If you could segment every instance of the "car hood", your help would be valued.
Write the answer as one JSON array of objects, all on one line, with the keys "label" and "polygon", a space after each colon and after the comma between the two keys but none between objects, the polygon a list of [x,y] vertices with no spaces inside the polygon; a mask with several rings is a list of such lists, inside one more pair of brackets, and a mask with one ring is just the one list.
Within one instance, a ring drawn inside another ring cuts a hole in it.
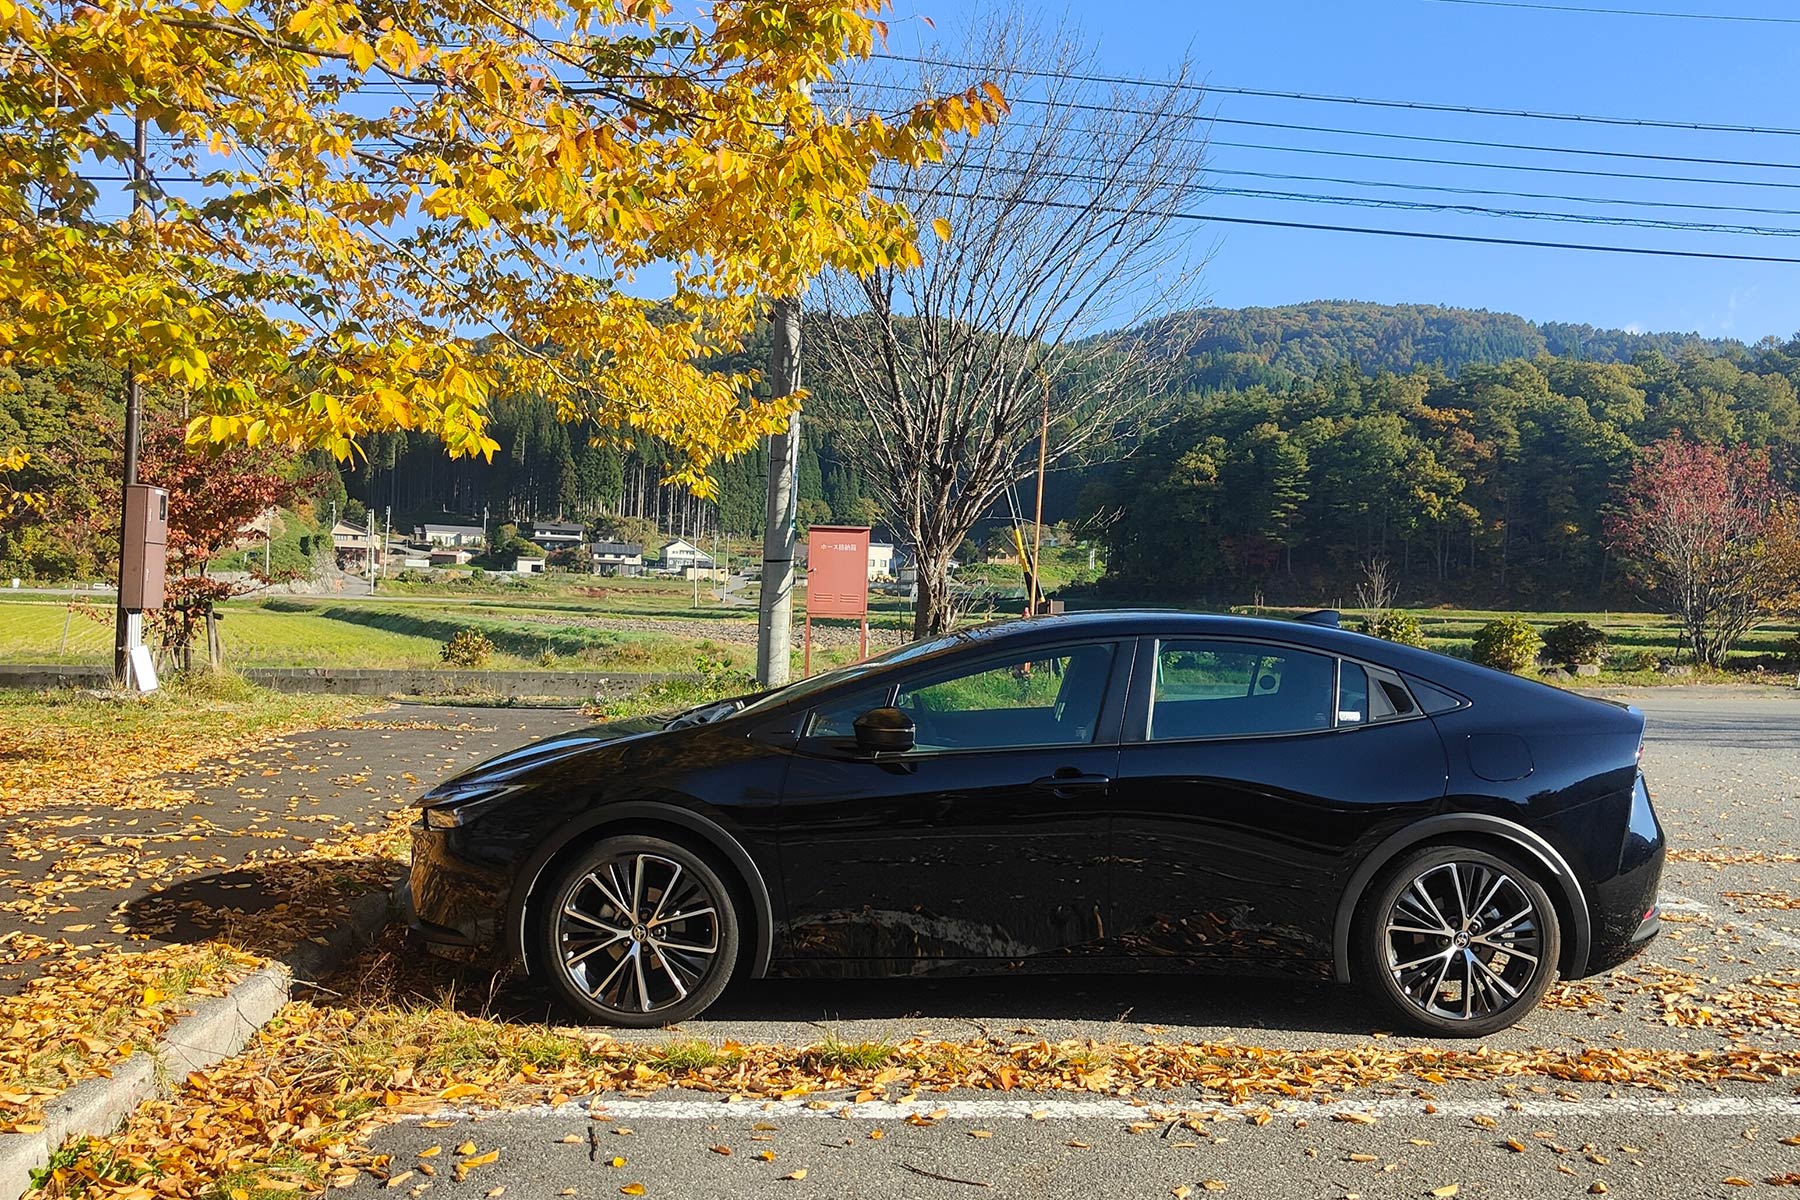
[{"label": "car hood", "polygon": [[476,783],[499,783],[552,763],[586,753],[600,747],[650,736],[663,731],[668,722],[667,716],[642,716],[609,722],[530,744],[487,760],[438,785],[424,799],[429,800],[439,793],[462,789]]}]

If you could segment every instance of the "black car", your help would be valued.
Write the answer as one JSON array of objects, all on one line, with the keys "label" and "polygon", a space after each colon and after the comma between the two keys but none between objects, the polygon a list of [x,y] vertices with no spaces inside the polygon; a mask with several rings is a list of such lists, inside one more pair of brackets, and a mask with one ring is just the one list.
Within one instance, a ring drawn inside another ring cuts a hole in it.
[{"label": "black car", "polygon": [[1396,1021],[1432,1033],[1480,1036],[1516,1022],[1560,975],[1587,976],[1628,959],[1654,936],[1665,841],[1639,768],[1644,720],[1638,711],[1338,628],[1333,614],[1292,622],[1161,612],[1111,612],[994,624],[915,644],[763,695],[701,707],[671,719],[618,722],[505,754],[434,789],[420,801],[411,880],[418,930],[441,953],[519,961],[585,1017],[632,1027],[672,1023],[703,1011],[734,977],[1153,970],[1310,973],[1363,984]]}]

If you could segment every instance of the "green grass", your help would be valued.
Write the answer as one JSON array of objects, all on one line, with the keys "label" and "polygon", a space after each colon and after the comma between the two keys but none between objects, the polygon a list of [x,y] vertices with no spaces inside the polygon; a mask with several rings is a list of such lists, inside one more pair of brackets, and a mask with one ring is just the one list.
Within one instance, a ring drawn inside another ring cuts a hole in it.
[{"label": "green grass", "polygon": [[[693,609],[691,583],[653,579],[613,579],[564,574],[523,581],[482,581],[466,586],[387,583],[385,593],[371,599],[316,597],[246,598],[224,604],[221,630],[228,666],[236,668],[338,666],[373,668],[438,668],[441,645],[464,627],[482,631],[497,647],[488,667],[506,669],[545,667],[602,672],[689,674],[701,658],[723,663],[725,672],[740,676],[753,668],[755,608],[722,608],[703,586],[701,608]],[[71,605],[63,599],[0,593],[0,662],[99,664],[111,662],[112,612],[103,595]],[[1541,631],[1563,620],[1586,620],[1606,630],[1611,642],[1607,682],[1666,682],[1676,678],[1656,673],[1657,661],[1685,659],[1678,627],[1671,618],[1634,612],[1536,612],[1521,614]],[[1430,648],[1466,658],[1476,631],[1499,611],[1438,608],[1415,610]],[[1737,664],[1787,653],[1799,627],[1792,621],[1764,626],[1747,636],[1732,655]],[[870,628],[888,633],[911,630],[911,615],[901,599],[877,594],[871,597]],[[813,670],[819,672],[855,659],[855,647],[814,645]],[[717,627],[718,634],[695,639],[695,620]],[[1298,609],[1239,609],[1275,616],[1294,616]],[[853,630],[847,621],[817,625]],[[801,667],[798,635],[793,666]],[[659,698],[680,706],[685,696]],[[663,630],[660,621],[682,621]]]},{"label": "green grass", "polygon": [[323,1180],[323,1170],[316,1160],[289,1146],[275,1146],[257,1164],[236,1169],[220,1176],[205,1194],[211,1200],[272,1200],[294,1197],[297,1193],[294,1184],[301,1184],[301,1192],[317,1192]]},{"label": "green grass", "polygon": [[696,1071],[729,1063],[734,1057],[700,1039],[676,1039],[650,1049],[645,1064],[671,1074]]},{"label": "green grass", "polygon": [[893,1058],[898,1049],[891,1043],[866,1041],[854,1043],[845,1042],[828,1032],[824,1039],[807,1050],[805,1057],[808,1064],[815,1069],[837,1068],[847,1070],[871,1069],[883,1065]]}]

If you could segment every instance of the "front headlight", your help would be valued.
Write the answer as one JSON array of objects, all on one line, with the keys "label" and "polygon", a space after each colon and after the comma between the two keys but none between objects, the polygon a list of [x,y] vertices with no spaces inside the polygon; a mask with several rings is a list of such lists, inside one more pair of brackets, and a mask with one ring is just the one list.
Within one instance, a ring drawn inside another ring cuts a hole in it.
[{"label": "front headlight", "polygon": [[451,784],[429,791],[418,803],[422,809],[426,825],[431,828],[448,829],[466,825],[501,800],[519,790],[519,785],[500,783],[470,783],[461,785]]}]

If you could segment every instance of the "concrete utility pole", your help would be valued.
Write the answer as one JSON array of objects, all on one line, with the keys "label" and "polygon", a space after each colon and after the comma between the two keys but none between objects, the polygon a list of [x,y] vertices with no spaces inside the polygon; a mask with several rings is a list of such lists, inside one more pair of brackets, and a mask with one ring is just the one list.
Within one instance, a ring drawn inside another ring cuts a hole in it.
[{"label": "concrete utility pole", "polygon": [[1036,507],[1034,517],[1034,530],[1031,569],[1031,593],[1029,597],[1029,616],[1039,615],[1042,598],[1041,563],[1043,502],[1047,449],[1047,432],[1049,412],[1050,383],[1047,375],[1043,380],[1043,405],[1040,438],[1040,451],[1037,472]]},{"label": "concrete utility pole", "polygon": [[[789,682],[793,591],[793,563],[796,543],[797,483],[799,459],[800,415],[797,411],[789,416],[787,429],[771,436],[763,559],[763,575],[759,604],[757,678],[766,687],[780,687]],[[800,309],[797,299],[776,299],[771,312],[773,343],[768,371],[773,396],[787,395],[799,387]]]},{"label": "concrete utility pole", "polygon": [[[124,568],[126,531],[124,497],[130,487],[138,482],[137,475],[140,437],[141,387],[138,373],[134,366],[127,366],[125,380],[124,445],[121,494],[119,591],[116,601],[114,675],[116,682],[123,686],[126,678],[131,634],[131,617],[125,606]],[[133,225],[137,225],[144,207],[143,183],[147,150],[147,123],[140,110],[134,122],[134,156],[131,168],[131,177],[134,184],[131,208]]]}]

